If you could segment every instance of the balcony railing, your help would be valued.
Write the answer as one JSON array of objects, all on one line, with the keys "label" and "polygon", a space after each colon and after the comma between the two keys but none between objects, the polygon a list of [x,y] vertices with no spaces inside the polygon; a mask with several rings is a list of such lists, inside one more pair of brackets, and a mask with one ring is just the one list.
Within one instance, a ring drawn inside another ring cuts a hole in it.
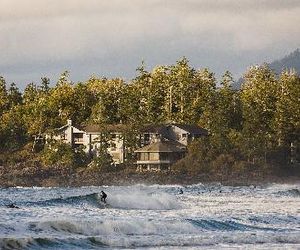
[{"label": "balcony railing", "polygon": [[74,143],[83,143],[84,142],[83,138],[74,138],[73,142],[74,140]]},{"label": "balcony railing", "polygon": [[170,164],[173,162],[170,160],[137,160],[136,164]]}]

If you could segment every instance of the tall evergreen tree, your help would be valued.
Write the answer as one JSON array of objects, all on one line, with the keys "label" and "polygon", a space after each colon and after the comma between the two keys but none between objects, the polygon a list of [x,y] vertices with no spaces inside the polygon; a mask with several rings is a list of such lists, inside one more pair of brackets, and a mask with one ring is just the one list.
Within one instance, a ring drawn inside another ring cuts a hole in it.
[{"label": "tall evergreen tree", "polygon": [[0,78],[0,117],[4,111],[8,109],[9,105],[9,101],[8,94],[6,86],[6,82],[4,78],[1,75]]},{"label": "tall evergreen tree", "polygon": [[241,95],[243,111],[243,122],[244,150],[247,152],[248,156],[255,155],[260,156],[264,155],[268,147],[271,147],[272,138],[274,137],[274,132],[272,126],[276,109],[276,99],[277,81],[275,76],[271,69],[266,65],[257,67],[253,67],[244,75],[245,82],[243,83]]},{"label": "tall evergreen tree", "polygon": [[296,72],[292,71],[284,71],[280,76],[277,92],[277,98],[275,118],[274,125],[274,130],[277,136],[277,141],[279,145],[288,145],[296,141],[300,141],[300,77]]}]

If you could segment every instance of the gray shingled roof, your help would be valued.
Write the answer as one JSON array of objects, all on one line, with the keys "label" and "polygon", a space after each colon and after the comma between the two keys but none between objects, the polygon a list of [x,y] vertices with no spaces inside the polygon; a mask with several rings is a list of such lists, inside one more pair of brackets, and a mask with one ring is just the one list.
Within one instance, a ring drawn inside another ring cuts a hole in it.
[{"label": "gray shingled roof", "polygon": [[146,126],[141,129],[141,132],[151,133],[155,133],[162,134],[166,131],[168,127],[173,126],[171,125],[176,126],[186,131],[191,134],[204,135],[208,135],[208,131],[205,129],[200,127],[200,126],[192,124],[181,124],[173,123],[175,124],[159,125],[150,125]]},{"label": "gray shingled roof", "polygon": [[136,150],[135,152],[184,152],[186,151],[185,147],[181,144],[176,142],[170,141],[157,141],[159,142],[152,143],[148,145]]},{"label": "gray shingled roof", "polygon": [[155,133],[162,134],[166,129],[166,125],[147,125],[143,127],[143,129],[142,127],[140,131],[146,133]]},{"label": "gray shingled roof", "polygon": [[207,135],[208,135],[208,131],[206,129],[202,128],[201,127],[197,125],[183,124],[171,124],[178,127],[192,134]]}]

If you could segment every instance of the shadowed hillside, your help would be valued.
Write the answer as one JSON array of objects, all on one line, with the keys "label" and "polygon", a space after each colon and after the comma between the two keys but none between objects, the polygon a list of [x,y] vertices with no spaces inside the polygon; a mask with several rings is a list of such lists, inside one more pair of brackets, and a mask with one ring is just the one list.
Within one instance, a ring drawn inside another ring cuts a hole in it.
[{"label": "shadowed hillside", "polygon": [[297,49],[291,53],[283,58],[279,60],[273,61],[273,62],[269,64],[270,68],[274,70],[277,74],[280,74],[283,70],[288,69],[295,69],[299,74],[300,72],[300,50],[298,49]]},{"label": "shadowed hillside", "polygon": [[[295,50],[288,55],[282,58],[283,59],[276,60],[268,64],[271,69],[279,75],[283,70],[288,70],[292,69],[299,73],[300,73],[300,50],[298,49]],[[243,80],[242,76],[234,85],[234,89],[240,89]]]}]

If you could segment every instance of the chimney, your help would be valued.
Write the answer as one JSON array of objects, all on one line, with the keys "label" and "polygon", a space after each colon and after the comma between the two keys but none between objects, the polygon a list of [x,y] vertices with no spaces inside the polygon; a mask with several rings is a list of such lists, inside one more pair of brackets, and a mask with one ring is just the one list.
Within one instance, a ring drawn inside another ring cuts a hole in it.
[{"label": "chimney", "polygon": [[72,126],[72,120],[70,119],[67,120],[67,125],[70,126]]}]

